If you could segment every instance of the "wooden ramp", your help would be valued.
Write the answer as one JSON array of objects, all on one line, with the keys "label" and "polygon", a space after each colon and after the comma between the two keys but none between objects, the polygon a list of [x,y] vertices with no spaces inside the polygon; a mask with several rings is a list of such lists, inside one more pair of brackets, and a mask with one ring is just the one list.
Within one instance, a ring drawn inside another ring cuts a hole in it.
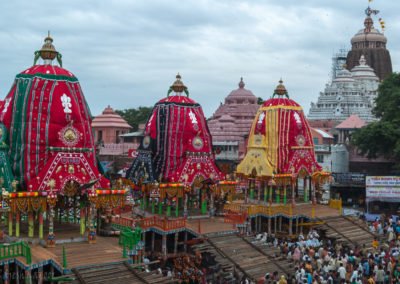
[{"label": "wooden ramp", "polygon": [[[295,267],[292,261],[289,261],[285,255],[281,255],[279,247],[270,246],[265,242],[257,241],[256,242],[255,237],[244,237],[243,239],[258,250],[265,255],[276,264],[279,268],[277,271],[281,273],[286,275],[290,275],[290,274],[294,275],[295,271]],[[266,272],[272,273],[275,271],[268,271]]]},{"label": "wooden ramp", "polygon": [[214,218],[191,219],[189,219],[186,223],[186,227],[192,231],[199,235],[204,234],[208,234],[226,232],[235,232],[237,231],[236,227],[232,224],[226,223],[224,222],[224,218],[218,217]]},{"label": "wooden ramp", "polygon": [[228,258],[219,250],[215,246],[211,245],[209,241],[203,241],[205,242],[201,243],[191,246],[194,251],[198,251],[202,253],[207,253],[211,255],[212,256],[219,267],[221,271],[220,275],[225,282],[223,283],[236,283],[234,275],[236,274],[235,269],[236,264]]},{"label": "wooden ramp", "polygon": [[[63,245],[58,245],[54,248],[46,248],[46,250],[53,255],[52,259],[61,264],[63,263],[63,259],[62,255],[63,247],[65,247],[67,262],[67,267],[68,269],[84,266],[100,264],[104,263],[121,262],[125,260],[122,256],[122,248],[118,244],[118,238],[107,237],[99,237],[99,236],[95,239],[97,240],[96,244],[90,244],[86,242],[72,243],[67,243]],[[33,257],[37,253],[32,253]]]},{"label": "wooden ramp", "polygon": [[129,284],[164,283],[178,283],[171,278],[165,277],[162,275],[155,272],[145,272],[134,268],[130,265],[125,262],[123,263],[115,263],[105,264],[93,266],[83,267],[72,270],[74,274],[76,280],[71,283],[79,284],[110,284],[125,283]]},{"label": "wooden ramp", "polygon": [[276,271],[281,275],[283,274],[287,275],[288,271],[283,267],[279,266],[276,261],[244,239],[236,235],[230,235],[228,236],[219,236],[211,237],[207,240],[214,248],[233,263],[238,270],[246,277],[253,281],[256,281],[264,276],[266,272],[272,273]]},{"label": "wooden ramp", "polygon": [[338,216],[340,217],[328,218],[322,220],[326,222],[318,228],[325,231],[326,237],[335,239],[348,245],[353,248],[358,245],[363,247],[364,243],[369,250],[372,246],[372,242],[376,235],[370,232],[362,220],[348,217]]}]

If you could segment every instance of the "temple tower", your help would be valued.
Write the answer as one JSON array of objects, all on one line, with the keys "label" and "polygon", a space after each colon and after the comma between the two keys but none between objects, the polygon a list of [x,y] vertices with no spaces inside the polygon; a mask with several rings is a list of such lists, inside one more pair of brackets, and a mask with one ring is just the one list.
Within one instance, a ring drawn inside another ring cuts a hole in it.
[{"label": "temple tower", "polygon": [[[349,70],[358,65],[361,56],[364,55],[367,65],[371,66],[380,80],[385,79],[392,71],[392,64],[389,51],[386,49],[387,39],[384,34],[374,27],[374,22],[371,15],[376,15],[380,12],[378,10],[374,10],[369,7],[365,11],[366,17],[364,21],[364,29],[361,29],[351,40],[352,48],[348,53],[346,62],[348,70]],[[381,21],[382,30],[385,24]]]}]

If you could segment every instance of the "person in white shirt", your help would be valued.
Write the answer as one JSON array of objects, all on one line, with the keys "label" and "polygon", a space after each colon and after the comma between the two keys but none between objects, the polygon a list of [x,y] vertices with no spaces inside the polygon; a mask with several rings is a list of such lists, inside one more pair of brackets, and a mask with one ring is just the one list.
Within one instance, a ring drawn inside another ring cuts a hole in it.
[{"label": "person in white shirt", "polygon": [[339,277],[341,280],[345,280],[346,276],[346,270],[344,266],[343,267],[343,263],[340,263],[340,265],[337,271],[338,271],[339,275]]}]

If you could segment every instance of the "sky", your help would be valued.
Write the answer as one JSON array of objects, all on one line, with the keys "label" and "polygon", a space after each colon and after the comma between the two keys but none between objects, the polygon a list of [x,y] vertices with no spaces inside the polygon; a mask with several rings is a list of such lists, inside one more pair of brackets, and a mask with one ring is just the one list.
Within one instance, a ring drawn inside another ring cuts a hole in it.
[{"label": "sky", "polygon": [[[0,100],[7,95],[16,74],[33,65],[34,51],[40,49],[49,29],[56,48],[63,56],[63,67],[75,74],[78,78],[93,115],[98,115],[109,104],[116,110],[141,106],[153,106],[159,99],[164,98],[178,71],[190,92],[190,97],[201,104],[207,117],[211,116],[218,106],[231,91],[237,88],[241,76],[247,86],[257,97],[269,98],[281,77],[291,97],[302,105],[306,113],[330,79],[332,55],[341,48],[350,48],[351,37],[362,28],[368,0],[187,0],[108,0],[32,1],[15,0],[0,2]],[[398,15],[400,0],[373,0],[370,7],[381,11],[375,19],[375,27],[379,27],[378,18],[382,17],[386,23],[387,46],[391,54],[394,72],[400,70],[400,19]]]}]

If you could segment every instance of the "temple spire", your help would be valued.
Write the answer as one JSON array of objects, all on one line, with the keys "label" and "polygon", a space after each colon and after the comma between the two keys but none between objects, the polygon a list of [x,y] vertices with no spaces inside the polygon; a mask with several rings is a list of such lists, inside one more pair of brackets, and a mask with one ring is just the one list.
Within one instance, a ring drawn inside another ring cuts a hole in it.
[{"label": "temple spire", "polygon": [[240,89],[243,89],[245,85],[245,83],[243,81],[243,76],[242,78],[241,76],[240,81],[238,85]]}]

